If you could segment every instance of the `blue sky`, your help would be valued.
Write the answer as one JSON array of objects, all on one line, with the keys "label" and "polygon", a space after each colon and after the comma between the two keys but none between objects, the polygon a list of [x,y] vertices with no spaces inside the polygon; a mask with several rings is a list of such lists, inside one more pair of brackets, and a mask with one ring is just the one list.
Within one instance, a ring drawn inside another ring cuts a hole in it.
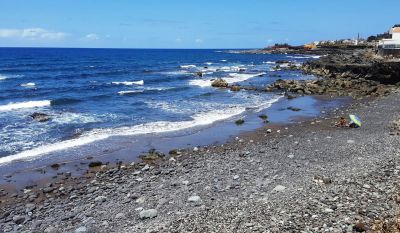
[{"label": "blue sky", "polygon": [[292,0],[203,0],[199,1],[189,0],[0,0],[0,47],[18,46],[51,47],[104,47],[127,48],[256,48],[279,42],[287,42],[291,44],[302,44],[310,41],[346,38],[355,38],[358,32],[363,36],[380,33],[389,29],[393,24],[400,23],[400,0],[394,0]]}]

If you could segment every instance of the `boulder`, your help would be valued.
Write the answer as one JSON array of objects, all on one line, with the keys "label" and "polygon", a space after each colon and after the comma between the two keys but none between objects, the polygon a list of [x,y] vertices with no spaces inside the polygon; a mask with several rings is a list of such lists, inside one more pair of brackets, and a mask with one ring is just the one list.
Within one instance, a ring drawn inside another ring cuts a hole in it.
[{"label": "boulder", "polygon": [[50,120],[51,118],[48,114],[37,112],[34,113],[29,116],[34,120],[38,121],[39,122],[46,122]]},{"label": "boulder", "polygon": [[212,87],[227,88],[229,86],[228,82],[227,82],[224,80],[220,78],[215,80],[212,83]]},{"label": "boulder", "polygon": [[144,210],[139,213],[140,220],[141,219],[148,219],[157,217],[158,213],[159,212],[155,209],[147,209],[149,210]]},{"label": "boulder", "polygon": [[230,90],[233,91],[240,91],[241,89],[241,87],[239,86],[231,86]]}]

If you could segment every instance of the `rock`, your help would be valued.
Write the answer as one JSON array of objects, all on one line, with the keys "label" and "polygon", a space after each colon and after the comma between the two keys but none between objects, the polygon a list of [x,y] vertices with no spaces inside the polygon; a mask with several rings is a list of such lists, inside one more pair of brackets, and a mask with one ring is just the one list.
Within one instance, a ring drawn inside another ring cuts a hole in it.
[{"label": "rock", "polygon": [[12,217],[12,219],[14,223],[18,224],[18,225],[23,223],[25,221],[25,217],[24,216],[16,215]]},{"label": "rock", "polygon": [[263,120],[267,120],[268,118],[268,116],[263,114],[258,116],[260,117],[258,118],[261,118]]},{"label": "rock", "polygon": [[46,122],[50,120],[51,118],[50,116],[44,113],[34,112],[36,113],[31,114],[30,117],[34,120],[38,121],[39,122]]},{"label": "rock", "polygon": [[194,147],[193,150],[195,152],[197,152],[199,150],[198,147]]},{"label": "rock", "polygon": [[147,209],[149,210],[144,210],[139,213],[140,220],[141,219],[148,219],[157,217],[158,213],[159,212],[155,209]]},{"label": "rock", "polygon": [[328,177],[324,177],[322,180],[324,184],[331,184],[332,183],[332,179]]},{"label": "rock", "polygon": [[44,231],[46,233],[52,233],[57,232],[57,229],[55,227],[51,226],[47,227]]},{"label": "rock", "polygon": [[115,219],[121,219],[125,218],[125,214],[121,213],[118,213],[115,217]]},{"label": "rock", "polygon": [[146,171],[150,170],[150,166],[147,164],[140,170],[145,171]]},{"label": "rock", "polygon": [[299,108],[293,107],[291,106],[287,108],[288,110],[297,111],[301,111],[301,109]]},{"label": "rock", "polygon": [[364,223],[360,222],[358,223],[357,224],[353,226],[353,230],[357,232],[363,232],[367,231],[367,229]]},{"label": "rock", "polygon": [[83,233],[87,232],[87,228],[84,226],[82,226],[76,229],[75,230],[74,232],[77,233]]},{"label": "rock", "polygon": [[58,170],[60,166],[60,164],[54,163],[56,164],[52,164],[50,167],[55,170]]},{"label": "rock", "polygon": [[157,160],[165,157],[165,155],[164,154],[159,152],[154,149],[150,149],[152,150],[149,150],[148,154],[140,155],[139,157],[143,160],[147,161],[152,160]]},{"label": "rock", "polygon": [[277,185],[273,190],[273,191],[278,192],[284,191],[286,188],[286,187],[281,185]]},{"label": "rock", "polygon": [[272,129],[267,129],[266,132],[269,133],[267,134],[272,133]]},{"label": "rock", "polygon": [[352,144],[356,143],[355,142],[354,140],[347,140],[347,143]]},{"label": "rock", "polygon": [[200,197],[198,196],[192,196],[188,198],[188,202],[194,203],[196,206],[201,204],[202,201]]},{"label": "rock", "polygon": [[231,86],[230,90],[233,91],[240,91],[241,89],[241,87],[239,86]]},{"label": "rock", "polygon": [[235,123],[236,125],[240,125],[244,124],[245,120],[244,122],[244,119],[238,119],[240,120],[236,120]]},{"label": "rock", "polygon": [[43,193],[50,193],[54,191],[54,188],[52,187],[46,187],[42,189]]},{"label": "rock", "polygon": [[239,179],[239,175],[234,175],[233,178],[233,180],[235,180]]},{"label": "rock", "polygon": [[293,154],[289,154],[288,157],[289,158],[293,159],[294,157],[294,155]]},{"label": "rock", "polygon": [[229,86],[228,82],[227,82],[224,80],[220,78],[215,80],[214,80],[211,85],[213,86],[211,87],[227,88]]},{"label": "rock", "polygon": [[90,162],[88,166],[91,168],[102,166],[104,164],[100,161],[93,161],[95,162]]},{"label": "rock", "polygon": [[101,203],[106,201],[107,199],[107,197],[103,196],[99,196],[94,199],[95,201],[96,202]]}]

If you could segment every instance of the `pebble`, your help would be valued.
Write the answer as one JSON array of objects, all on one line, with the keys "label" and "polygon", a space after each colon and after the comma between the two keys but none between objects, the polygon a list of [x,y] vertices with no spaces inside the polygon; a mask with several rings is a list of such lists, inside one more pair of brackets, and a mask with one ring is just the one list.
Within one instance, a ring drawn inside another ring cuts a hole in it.
[{"label": "pebble", "polygon": [[233,178],[233,180],[235,180],[239,179],[239,175],[234,175]]},{"label": "pebble", "polygon": [[121,219],[125,218],[125,215],[123,213],[119,213],[114,217],[117,219]]},{"label": "pebble", "polygon": [[144,210],[139,213],[140,220],[141,219],[148,219],[157,217],[158,213],[159,212],[155,209],[147,209],[149,210]]},{"label": "pebble", "polygon": [[95,198],[95,202],[97,202],[101,203],[106,201],[107,199],[107,197],[103,196],[99,196]]},{"label": "pebble", "polygon": [[76,229],[75,230],[74,232],[77,233],[83,233],[87,232],[87,228],[84,226],[82,226]]},{"label": "pebble", "polygon": [[188,202],[191,202],[197,204],[195,205],[199,205],[201,202],[202,201],[200,197],[198,196],[192,196],[188,198]]},{"label": "pebble", "polygon": [[356,143],[355,142],[354,140],[347,140],[347,143],[352,144]]},{"label": "pebble", "polygon": [[14,216],[13,216],[12,220],[17,224],[21,224],[25,221],[25,217],[24,216],[16,215]]},{"label": "pebble", "polygon": [[277,185],[273,190],[273,191],[278,192],[284,191],[286,188],[286,187],[281,185]]}]

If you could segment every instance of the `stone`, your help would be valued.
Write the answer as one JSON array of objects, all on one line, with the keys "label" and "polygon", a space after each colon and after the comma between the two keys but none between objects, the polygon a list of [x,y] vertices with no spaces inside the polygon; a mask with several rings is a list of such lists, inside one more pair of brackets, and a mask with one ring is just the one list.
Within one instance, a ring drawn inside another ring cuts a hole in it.
[{"label": "stone", "polygon": [[148,219],[157,217],[158,213],[159,212],[155,209],[149,209],[147,210],[142,210],[139,214],[140,219]]},{"label": "stone", "polygon": [[88,166],[91,168],[98,167],[102,165],[103,163],[100,161],[93,161],[95,162],[90,162]]},{"label": "stone", "polygon": [[235,180],[239,179],[239,175],[234,175],[233,178],[233,180]]},{"label": "stone", "polygon": [[280,185],[278,185],[272,190],[276,192],[281,192],[285,190],[286,188],[287,187]]},{"label": "stone", "polygon": [[95,198],[95,202],[101,203],[106,201],[107,199],[107,197],[103,196],[99,196]]},{"label": "stone", "polygon": [[352,144],[356,143],[355,142],[354,140],[347,140],[347,143]]},{"label": "stone", "polygon": [[294,155],[293,154],[289,154],[288,157],[289,158],[293,159],[294,157]]},{"label": "stone", "polygon": [[14,215],[12,219],[13,221],[13,222],[17,224],[21,224],[25,221],[25,217],[20,215],[15,215],[15,217]]},{"label": "stone", "polygon": [[83,233],[87,232],[87,228],[84,226],[82,226],[76,229],[75,230],[74,232],[77,233]]},{"label": "stone", "polygon": [[188,202],[193,203],[197,206],[198,205],[200,205],[202,201],[200,197],[198,196],[192,196],[188,198]]},{"label": "stone", "polygon": [[30,117],[34,120],[38,121],[39,122],[46,122],[50,120],[51,118],[48,114],[36,112],[30,115]]},{"label": "stone", "polygon": [[211,85],[213,86],[211,87],[227,88],[229,86],[228,82],[227,82],[224,80],[220,78],[215,80],[214,80]]},{"label": "stone", "polygon": [[115,217],[117,219],[121,219],[125,218],[125,214],[122,213],[118,213]]},{"label": "stone", "polygon": [[269,133],[267,134],[272,133],[272,129],[267,129],[267,131],[265,132]]}]

